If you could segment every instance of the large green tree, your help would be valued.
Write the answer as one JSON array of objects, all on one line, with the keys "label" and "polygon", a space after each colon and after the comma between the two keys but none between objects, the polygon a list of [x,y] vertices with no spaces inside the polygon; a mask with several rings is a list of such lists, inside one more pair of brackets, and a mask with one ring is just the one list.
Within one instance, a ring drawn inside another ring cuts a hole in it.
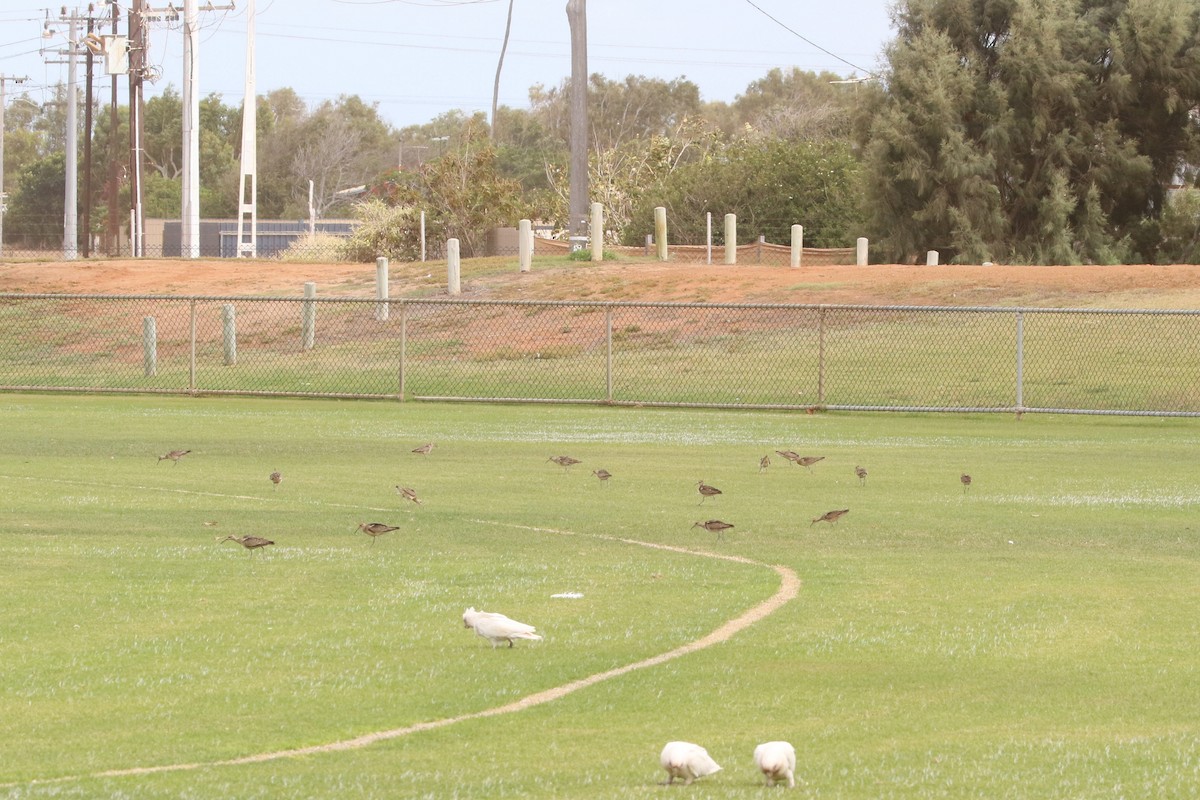
[{"label": "large green tree", "polygon": [[1200,12],[1191,0],[903,0],[894,13],[898,36],[888,50],[887,90],[871,113],[872,122],[864,142],[872,239],[887,258],[908,260],[934,248],[956,261],[1004,260],[1049,263],[1099,262],[1154,258],[1164,190],[1192,147],[1198,128],[1189,111],[1200,104]]}]

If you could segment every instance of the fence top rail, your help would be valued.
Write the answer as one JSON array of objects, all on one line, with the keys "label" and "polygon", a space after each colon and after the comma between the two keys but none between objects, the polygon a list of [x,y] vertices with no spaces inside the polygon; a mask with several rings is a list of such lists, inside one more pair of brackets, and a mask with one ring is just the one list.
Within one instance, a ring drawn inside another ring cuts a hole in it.
[{"label": "fence top rail", "polygon": [[1059,307],[910,305],[740,303],[711,303],[655,301],[517,300],[436,297],[390,298],[366,298],[247,295],[89,294],[0,292],[0,301],[19,300],[71,300],[205,302],[271,302],[332,304],[488,306],[535,307],[652,308],[771,310],[922,312],[1023,315],[1071,314],[1076,315],[1200,316],[1200,309],[1108,309]]}]

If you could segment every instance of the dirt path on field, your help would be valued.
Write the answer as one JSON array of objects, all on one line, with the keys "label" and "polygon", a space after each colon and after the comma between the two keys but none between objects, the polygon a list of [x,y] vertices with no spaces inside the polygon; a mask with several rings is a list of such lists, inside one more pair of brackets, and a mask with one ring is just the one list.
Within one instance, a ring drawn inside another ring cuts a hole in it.
[{"label": "dirt path on field", "polygon": [[[1185,308],[1200,307],[1200,265],[1046,266],[919,266],[901,265],[788,267],[784,266],[712,266],[700,264],[625,261],[538,267],[524,275],[500,258],[480,263],[463,262],[464,297],[541,300],[637,300],[641,301],[954,305]],[[0,292],[204,295],[302,295],[304,282],[316,282],[320,295],[374,297],[375,264],[307,264],[221,259],[188,261],[144,260],[0,263]],[[438,262],[392,265],[389,272],[392,297],[436,295],[445,291],[445,264]]]},{"label": "dirt path on field", "polygon": [[558,700],[574,692],[635,671],[656,666],[726,641],[770,615],[798,596],[801,582],[794,570],[781,565],[770,565],[740,556],[703,551],[600,534],[584,534],[558,529],[539,528],[476,520],[485,524],[499,524],[540,533],[568,536],[583,536],[687,555],[723,560],[771,569],[780,576],[780,588],[769,598],[729,620],[705,636],[660,654],[528,695],[503,705],[453,717],[423,722],[399,728],[368,733],[349,739],[317,745],[255,754],[224,760],[108,770],[89,774],[18,783],[0,784],[0,788],[66,783],[86,778],[126,777],[213,767],[246,765],[289,758],[359,749],[384,741],[473,720],[514,713]]}]

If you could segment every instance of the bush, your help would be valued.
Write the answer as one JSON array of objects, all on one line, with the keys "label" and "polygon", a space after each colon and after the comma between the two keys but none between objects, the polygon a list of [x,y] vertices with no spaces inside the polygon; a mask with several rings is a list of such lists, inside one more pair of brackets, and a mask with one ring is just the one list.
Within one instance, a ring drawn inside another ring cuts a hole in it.
[{"label": "bush", "polygon": [[[402,263],[420,260],[420,209],[410,205],[391,206],[377,198],[354,205],[354,215],[361,223],[339,249],[341,257],[346,260],[361,262],[371,262],[382,256]],[[442,238],[438,226],[427,221],[426,228],[426,238],[437,242]]]}]

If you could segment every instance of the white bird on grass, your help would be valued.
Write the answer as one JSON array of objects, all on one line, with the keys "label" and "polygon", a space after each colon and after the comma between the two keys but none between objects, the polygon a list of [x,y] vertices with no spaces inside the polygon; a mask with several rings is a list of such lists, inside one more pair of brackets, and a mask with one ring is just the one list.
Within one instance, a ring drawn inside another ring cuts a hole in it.
[{"label": "white bird on grass", "polygon": [[511,649],[514,639],[542,640],[542,636],[536,633],[534,626],[516,621],[500,613],[479,611],[472,607],[465,610],[463,617],[464,627],[473,629],[478,635],[489,640],[494,648],[502,641],[507,641]]},{"label": "white bird on grass", "polygon": [[766,785],[769,787],[782,780],[786,780],[789,787],[794,787],[795,753],[794,747],[790,743],[782,741],[773,741],[758,745],[754,751],[754,760],[756,765],[766,777]]},{"label": "white bird on grass", "polygon": [[667,785],[672,784],[675,778],[683,778],[685,786],[691,784],[695,779],[712,774],[722,769],[709,755],[703,747],[689,742],[673,741],[665,745],[660,756],[660,763],[668,775]]}]

